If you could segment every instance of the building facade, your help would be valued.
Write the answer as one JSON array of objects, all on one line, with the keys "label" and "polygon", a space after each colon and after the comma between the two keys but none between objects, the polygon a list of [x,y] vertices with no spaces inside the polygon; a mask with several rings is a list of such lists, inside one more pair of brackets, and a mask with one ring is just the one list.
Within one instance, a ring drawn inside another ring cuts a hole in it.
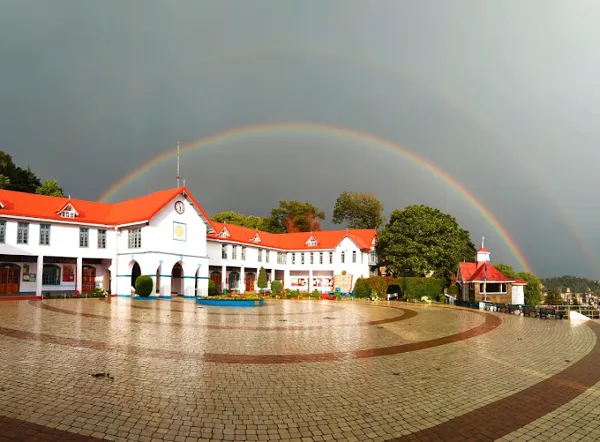
[{"label": "building facade", "polygon": [[208,294],[208,279],[212,278],[220,291],[255,291],[260,266],[267,269],[268,280],[281,279],[286,288],[310,291],[330,292],[340,286],[345,291],[351,290],[357,277],[366,277],[376,271],[377,259],[375,254],[376,230],[323,231],[308,233],[274,234],[211,221],[186,187],[181,187],[114,204],[94,202],[0,190],[0,295],[41,295],[47,293],[91,292],[97,288],[103,288],[116,295],[131,296],[136,278],[143,274],[153,277],[155,296],[168,298],[173,295],[204,296]]}]

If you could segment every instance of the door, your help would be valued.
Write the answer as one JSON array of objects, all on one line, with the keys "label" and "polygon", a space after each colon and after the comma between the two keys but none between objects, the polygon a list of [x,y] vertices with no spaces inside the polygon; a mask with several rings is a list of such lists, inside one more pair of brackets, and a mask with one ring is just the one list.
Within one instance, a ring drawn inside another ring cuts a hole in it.
[{"label": "door", "polygon": [[245,281],[246,291],[254,291],[255,289],[254,285],[255,283],[255,275],[252,273],[247,273],[245,277]]},{"label": "door", "polygon": [[93,292],[96,287],[96,271],[95,267],[88,266],[84,266],[82,270],[82,292]]},{"label": "door", "polygon": [[211,279],[215,284],[217,291],[218,294],[221,294],[221,291],[222,277],[221,273],[216,272],[212,272],[214,273],[211,273]]},{"label": "door", "polygon": [[20,267],[16,266],[11,266],[7,267],[2,267],[0,270],[0,293],[5,294],[14,294],[19,293],[19,289]]}]

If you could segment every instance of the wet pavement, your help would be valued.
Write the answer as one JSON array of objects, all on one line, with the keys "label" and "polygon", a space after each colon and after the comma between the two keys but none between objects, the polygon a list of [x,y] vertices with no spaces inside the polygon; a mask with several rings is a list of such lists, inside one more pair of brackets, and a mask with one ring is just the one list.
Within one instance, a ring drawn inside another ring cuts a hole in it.
[{"label": "wet pavement", "polygon": [[[187,299],[136,301],[125,298],[72,300],[8,301],[0,302],[0,441],[72,441],[95,440],[132,441],[288,440],[309,441],[344,440],[600,440],[600,326],[597,322],[555,321],[446,307],[391,302],[267,301],[264,307],[242,308],[199,306]],[[107,372],[111,377],[91,375]]]}]

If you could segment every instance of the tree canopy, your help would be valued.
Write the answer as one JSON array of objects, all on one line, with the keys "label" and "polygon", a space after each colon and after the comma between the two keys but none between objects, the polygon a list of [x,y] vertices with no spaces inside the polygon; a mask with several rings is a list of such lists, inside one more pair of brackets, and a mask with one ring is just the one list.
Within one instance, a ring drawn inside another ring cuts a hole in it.
[{"label": "tree canopy", "polygon": [[64,196],[64,192],[58,185],[55,179],[42,182],[29,168],[24,169],[16,165],[13,161],[12,156],[5,152],[0,151],[0,189],[4,189],[29,193],[35,193],[53,196]]},{"label": "tree canopy", "polygon": [[572,293],[588,293],[590,292],[596,295],[600,295],[600,282],[576,276],[564,275],[565,276],[556,277],[542,278],[542,283],[549,293],[550,292],[555,289],[559,289],[563,292],[565,292],[568,287]]},{"label": "tree canopy", "polygon": [[339,196],[336,201],[334,208],[332,221],[337,224],[347,223],[347,227],[353,229],[378,229],[384,224],[385,220],[383,214],[383,206],[379,199],[372,194],[344,191]]},{"label": "tree canopy", "polygon": [[307,202],[291,201],[279,201],[279,207],[271,209],[271,216],[265,222],[265,226],[272,232],[288,232],[286,233],[300,232],[321,231],[320,221],[325,219],[325,213],[312,204]]},{"label": "tree canopy", "polygon": [[449,283],[452,274],[456,272],[459,262],[464,260],[473,261],[476,255],[476,249],[470,238],[469,232],[460,228],[454,217],[439,210],[423,205],[412,205],[402,209],[394,210],[390,215],[390,220],[379,232],[378,255],[387,268],[397,276],[415,276],[420,277],[427,276],[433,271],[435,275]]},{"label": "tree canopy", "polygon": [[264,219],[260,217],[252,215],[248,216],[243,215],[233,211],[227,211],[223,212],[220,212],[213,215],[212,219],[218,222],[240,226],[255,229],[264,230],[262,226],[264,222]]}]

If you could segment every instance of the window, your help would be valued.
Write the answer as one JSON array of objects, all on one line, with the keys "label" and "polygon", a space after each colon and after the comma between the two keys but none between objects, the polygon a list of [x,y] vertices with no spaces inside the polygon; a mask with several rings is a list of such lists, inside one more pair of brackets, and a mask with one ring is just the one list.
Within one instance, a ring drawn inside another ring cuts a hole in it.
[{"label": "window", "polygon": [[89,229],[87,228],[80,228],[80,238],[79,245],[81,248],[85,248],[89,247]]},{"label": "window", "polygon": [[341,253],[341,263],[345,263],[345,253],[343,250]]},{"label": "window", "polygon": [[50,245],[50,224],[40,224],[40,231],[39,244],[42,245]]},{"label": "window", "polygon": [[277,255],[277,263],[280,264],[285,264],[286,262],[286,254],[281,252],[278,252]]},{"label": "window", "polygon": [[321,252],[319,254],[319,264],[323,264],[324,260],[324,254],[325,253]]},{"label": "window", "polygon": [[357,258],[356,251],[353,251],[352,254],[352,262],[355,263],[357,262]]},{"label": "window", "polygon": [[142,239],[141,237],[142,231],[141,233],[141,228],[138,228],[134,229],[130,229],[128,232],[128,248],[141,248]]},{"label": "window", "polygon": [[314,254],[312,251],[310,254],[310,264],[314,264]]},{"label": "window", "polygon": [[258,262],[262,262],[262,249],[259,249],[258,252]]},{"label": "window", "polygon": [[292,253],[292,264],[296,264],[296,253]]},{"label": "window", "polygon": [[25,222],[19,222],[18,224],[17,239],[17,243],[20,244],[28,244],[29,223]]},{"label": "window", "polygon": [[265,262],[268,263],[269,263],[270,258],[269,257],[270,252],[269,250],[265,250]]},{"label": "window", "polygon": [[233,245],[232,248],[232,259],[235,260],[237,259],[237,246]]},{"label": "window", "polygon": [[222,259],[227,259],[228,255],[227,254],[227,245],[223,245],[221,246],[222,252]]},{"label": "window", "polygon": [[301,253],[301,264],[305,264],[305,253]]},{"label": "window", "polygon": [[333,264],[333,252],[329,252],[329,264]]},{"label": "window", "polygon": [[315,238],[311,236],[307,242],[306,241],[306,245],[310,247],[314,247],[318,245],[318,243],[315,239]]},{"label": "window", "polygon": [[369,252],[369,261],[374,264],[378,263],[377,262],[377,256],[376,251],[377,250],[373,249]]},{"label": "window", "polygon": [[1,222],[0,220],[0,243],[5,243],[6,231],[6,221],[2,220]]},{"label": "window", "polygon": [[242,247],[241,254],[241,258],[242,260],[246,260],[246,247]]},{"label": "window", "polygon": [[[485,289],[485,293],[492,294],[506,294],[507,292],[507,284],[503,283],[487,283]],[[484,293],[484,283],[480,283],[480,293]]]},{"label": "window", "polygon": [[60,285],[61,270],[59,266],[52,264],[43,264],[42,281],[42,285]]},{"label": "window", "polygon": [[361,255],[361,264],[365,263],[364,262],[364,256],[365,254],[361,252],[360,257]]},{"label": "window", "polygon": [[98,230],[98,242],[97,247],[100,249],[105,249],[106,247],[106,239],[107,231],[102,229]]}]

